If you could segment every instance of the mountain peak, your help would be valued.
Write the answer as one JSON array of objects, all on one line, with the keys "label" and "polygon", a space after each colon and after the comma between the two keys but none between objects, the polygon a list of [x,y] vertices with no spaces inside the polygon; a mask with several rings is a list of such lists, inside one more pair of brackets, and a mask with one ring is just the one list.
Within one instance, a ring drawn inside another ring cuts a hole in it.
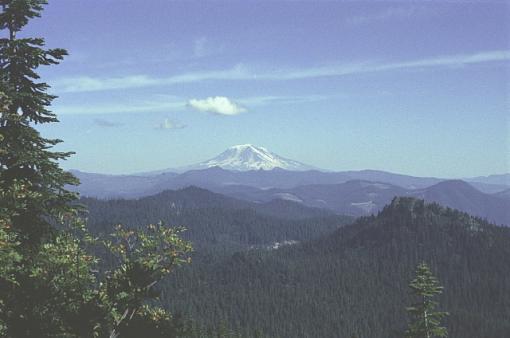
[{"label": "mountain peak", "polygon": [[200,169],[213,167],[216,166],[224,169],[241,171],[258,170],[270,170],[278,168],[297,171],[310,170],[312,167],[299,162],[282,157],[268,150],[267,148],[250,144],[233,145],[217,156],[207,161],[200,163],[195,167]]},{"label": "mountain peak", "polygon": [[254,145],[250,144],[241,144],[237,145],[234,145],[228,148],[231,149],[241,150],[254,149],[259,149],[267,151],[267,149],[263,147],[258,147]]}]

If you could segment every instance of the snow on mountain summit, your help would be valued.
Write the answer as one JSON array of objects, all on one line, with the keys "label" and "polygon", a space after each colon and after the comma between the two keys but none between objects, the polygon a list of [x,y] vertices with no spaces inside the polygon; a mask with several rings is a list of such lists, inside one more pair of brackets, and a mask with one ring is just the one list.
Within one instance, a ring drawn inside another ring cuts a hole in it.
[{"label": "snow on mountain summit", "polygon": [[200,169],[208,168],[217,166],[229,170],[236,170],[240,171],[257,170],[261,169],[268,170],[278,168],[297,171],[314,169],[312,167],[299,162],[287,159],[269,151],[266,148],[247,144],[236,145],[229,148],[217,156],[207,161],[198,164],[195,168]]}]

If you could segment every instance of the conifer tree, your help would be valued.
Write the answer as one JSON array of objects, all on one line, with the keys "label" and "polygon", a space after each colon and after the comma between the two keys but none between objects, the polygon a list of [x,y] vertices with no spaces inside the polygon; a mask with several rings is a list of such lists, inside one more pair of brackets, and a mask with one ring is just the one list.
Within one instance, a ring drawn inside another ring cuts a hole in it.
[{"label": "conifer tree", "polygon": [[407,308],[412,320],[405,334],[406,338],[424,338],[447,337],[447,332],[446,328],[441,326],[441,320],[449,314],[445,312],[440,312],[436,310],[437,302],[433,300],[436,295],[442,293],[443,288],[439,283],[436,277],[435,278],[426,263],[420,263],[417,267],[416,272],[416,277],[409,284],[412,294],[419,300],[411,306]]},{"label": "conifer tree", "polygon": [[[40,312],[36,314],[37,304],[44,304],[52,295],[44,292],[42,280],[34,277],[41,271],[36,268],[48,248],[49,242],[55,239],[57,234],[53,224],[66,215],[76,211],[70,203],[76,199],[76,195],[66,190],[65,185],[76,184],[77,180],[59,167],[58,161],[67,158],[71,153],[53,151],[50,149],[61,141],[42,137],[35,128],[36,124],[57,122],[57,117],[48,109],[55,97],[47,93],[49,86],[41,81],[36,71],[40,66],[57,64],[67,53],[62,49],[46,49],[43,38],[18,37],[19,33],[32,18],[39,17],[46,0],[0,0],[0,116],[0,203],[1,209],[0,226],[5,240],[1,243],[0,256],[16,264],[7,265],[0,275],[0,318],[6,323],[10,323],[10,336],[15,329],[21,336],[28,331],[34,322],[50,326],[50,321]],[[62,247],[63,251],[71,249]]]},{"label": "conifer tree", "polygon": [[3,34],[0,40],[0,91],[2,99],[0,123],[0,191],[10,191],[15,187],[24,191],[16,200],[0,194],[0,204],[10,210],[14,210],[10,224],[24,247],[32,247],[41,244],[52,232],[51,222],[60,215],[74,210],[69,203],[77,197],[64,186],[77,183],[77,179],[59,167],[58,161],[66,159],[72,153],[52,151],[52,147],[62,141],[42,137],[33,125],[59,121],[49,108],[55,96],[46,93],[49,87],[46,83],[39,81],[39,76],[35,71],[41,66],[57,64],[68,53],[62,49],[44,49],[44,38],[21,38],[17,35],[28,23],[30,19],[40,16],[45,0],[0,0],[1,11],[0,18],[0,28]]}]

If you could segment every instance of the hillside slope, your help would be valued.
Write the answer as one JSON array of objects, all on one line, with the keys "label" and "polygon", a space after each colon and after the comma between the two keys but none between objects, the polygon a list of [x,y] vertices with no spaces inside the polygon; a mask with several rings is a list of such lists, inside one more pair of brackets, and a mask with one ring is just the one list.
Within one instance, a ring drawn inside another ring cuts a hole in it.
[{"label": "hillside slope", "polygon": [[445,289],[440,301],[440,308],[451,312],[447,322],[450,338],[504,338],[510,336],[510,229],[495,226],[461,212],[411,198],[396,198],[376,216],[361,218],[353,224],[339,229],[333,234],[314,241],[270,251],[260,250],[236,253],[226,258],[197,257],[192,265],[180,271],[165,284],[163,299],[171,309],[189,314],[205,323],[211,324],[226,317],[232,327],[245,327],[248,333],[259,327],[270,337],[344,337],[389,338],[401,337],[407,321],[406,307],[410,302],[407,285],[412,277],[415,266],[422,261],[429,263]]}]

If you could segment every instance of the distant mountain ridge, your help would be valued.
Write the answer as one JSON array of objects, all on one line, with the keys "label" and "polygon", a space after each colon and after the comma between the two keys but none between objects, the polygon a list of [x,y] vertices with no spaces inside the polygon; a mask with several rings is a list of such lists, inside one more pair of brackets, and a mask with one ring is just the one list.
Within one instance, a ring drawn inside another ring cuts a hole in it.
[{"label": "distant mountain ridge", "polygon": [[256,189],[252,187],[233,186],[217,188],[216,191],[238,198],[258,202],[265,202],[275,199],[280,199],[298,202],[310,207],[330,209],[339,214],[355,216],[362,216],[377,213],[396,196],[406,196],[420,198],[430,202],[436,202],[448,207],[454,208],[488,220],[497,224],[510,225],[510,198],[505,195],[483,193],[468,183],[461,180],[455,180],[443,181],[423,189],[406,189],[389,183],[360,180],[353,180],[338,184],[327,184],[305,185],[287,189]]},{"label": "distant mountain ridge", "polygon": [[[460,180],[442,181],[422,189],[407,189],[400,186],[384,182],[378,182],[363,180],[350,180],[345,182],[332,184],[307,184],[286,188],[261,188],[251,185],[229,184],[211,184],[215,172],[223,179],[229,178],[231,172],[218,168],[207,169],[208,175],[203,175],[202,171],[192,171],[176,176],[170,176],[167,181],[160,182],[157,186],[144,186],[144,183],[150,183],[153,178],[134,177],[140,189],[146,189],[135,198],[163,194],[170,199],[171,194],[169,189],[181,189],[192,186],[198,187],[193,189],[207,189],[223,196],[237,199],[235,203],[246,207],[246,203],[253,203],[260,206],[270,203],[287,203],[291,205],[297,204],[308,207],[356,217],[374,214],[378,212],[396,196],[408,196],[420,198],[454,208],[488,220],[497,224],[502,224],[510,226],[510,197],[506,191],[498,194],[486,194],[476,189],[468,183]],[[123,187],[124,180],[129,180],[129,177],[114,177],[119,181],[114,181],[116,187],[122,192],[133,192]],[[133,198],[133,196],[124,196],[113,195],[100,197],[109,199],[114,198]],[[98,183],[108,189],[112,188],[100,179]],[[193,194],[197,199],[202,194]],[[246,175],[251,172],[233,174]],[[170,187],[162,192],[163,187]],[[83,189],[84,193],[91,189]],[[104,193],[112,192],[108,190]]]},{"label": "distant mountain ridge", "polygon": [[[410,189],[416,189],[425,188],[434,184],[441,182],[441,179],[416,177],[373,170],[350,171],[340,172],[322,172],[317,170],[301,171],[291,171],[278,168],[266,170],[235,171],[223,169],[219,167],[212,167],[207,169],[197,170],[190,170],[179,174],[171,172],[162,173],[157,175],[105,175],[75,171],[71,171],[81,180],[81,185],[77,187],[69,187],[87,197],[108,198],[137,198],[152,195],[168,189],[178,189],[190,186],[196,186],[212,190],[223,190],[232,186],[245,186],[260,189],[287,189],[304,185],[327,184],[340,184],[352,180],[361,180],[382,182]],[[504,186],[499,191],[505,190]]]},{"label": "distant mountain ridge", "polygon": [[471,182],[476,182],[488,184],[499,185],[505,185],[510,186],[510,173],[506,173],[508,174],[499,174],[486,176],[482,176],[470,178],[466,178],[466,181]]},{"label": "distant mountain ridge", "polygon": [[167,170],[135,175],[104,175],[72,171],[83,183],[77,187],[69,187],[84,196],[107,199],[116,198],[140,198],[157,194],[167,190],[173,190],[194,186],[247,201],[265,203],[276,199],[296,202],[305,206],[332,210],[336,213],[357,216],[369,215],[378,211],[395,196],[413,196],[436,202],[486,218],[496,223],[510,225],[509,205],[510,201],[510,185],[506,185],[510,176],[506,174],[466,179],[469,183],[432,177],[417,177],[375,170],[328,172],[313,169],[308,165],[282,157],[264,148],[248,144],[232,146],[212,159],[181,169],[185,172],[174,172]]},{"label": "distant mountain ridge", "polygon": [[[79,171],[71,171],[81,180],[82,185],[75,189],[85,196],[104,198],[135,198],[151,195],[169,189],[177,189],[193,185],[209,189],[234,185],[241,185],[264,189],[279,188],[291,188],[304,185],[327,184],[338,184],[353,180],[361,180],[387,183],[407,189],[423,189],[445,180],[441,178],[429,177],[417,177],[376,170],[345,171],[341,172],[324,171],[303,163],[283,157],[272,152],[265,148],[249,144],[231,146],[214,158],[197,164],[179,168],[166,169],[129,175],[107,175],[86,173]],[[465,179],[478,189],[486,193],[498,193],[510,188],[510,174]]]}]

